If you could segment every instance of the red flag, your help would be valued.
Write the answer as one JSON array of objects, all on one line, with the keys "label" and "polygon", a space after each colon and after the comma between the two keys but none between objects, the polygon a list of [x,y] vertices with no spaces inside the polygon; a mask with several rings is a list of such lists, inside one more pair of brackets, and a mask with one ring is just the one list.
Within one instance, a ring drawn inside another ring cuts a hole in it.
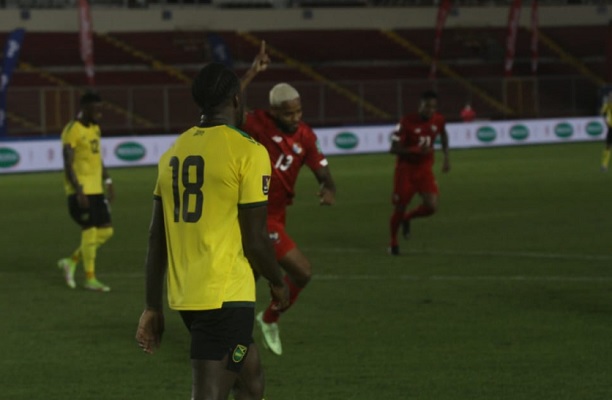
[{"label": "red flag", "polygon": [[537,73],[539,57],[538,44],[539,17],[538,14],[538,4],[537,0],[532,0],[531,15],[531,70],[533,74]]},{"label": "red flag", "polygon": [[508,77],[512,75],[512,70],[516,47],[516,41],[518,30],[518,25],[520,17],[521,5],[521,0],[513,0],[510,9],[508,20],[508,28],[506,42],[506,50],[504,68],[505,75]]},{"label": "red flag", "polygon": [[451,0],[442,0],[439,5],[437,17],[434,44],[434,50],[433,54],[431,67],[430,72],[430,79],[435,79],[436,76],[437,64],[439,57],[441,45],[442,32],[445,24],[446,19],[451,8]]},{"label": "red flag", "polygon": [[89,85],[93,86],[95,82],[94,79],[93,43],[92,34],[92,27],[91,16],[88,1],[86,0],[79,0],[79,38],[81,58],[85,65],[85,70]]}]

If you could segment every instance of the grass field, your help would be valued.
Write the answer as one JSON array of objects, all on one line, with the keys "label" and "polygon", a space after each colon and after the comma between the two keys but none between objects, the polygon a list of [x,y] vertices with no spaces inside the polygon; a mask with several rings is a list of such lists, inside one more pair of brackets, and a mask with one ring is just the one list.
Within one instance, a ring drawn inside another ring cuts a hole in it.
[{"label": "grass field", "polygon": [[[440,213],[413,223],[413,239],[401,244],[402,256],[391,258],[386,252],[393,158],[386,155],[336,157],[329,159],[339,190],[336,207],[324,208],[317,206],[315,180],[307,170],[301,175],[297,199],[289,214],[289,232],[311,260],[317,275],[294,308],[280,320],[285,353],[281,358],[262,352],[267,375],[267,400],[377,399],[494,400],[610,400],[612,394],[612,176],[598,172],[601,143],[453,151],[451,174],[437,176],[441,190]],[[155,168],[111,170],[118,196],[113,208],[115,235],[98,253],[98,276],[114,290],[105,294],[67,289],[54,263],[77,247],[79,231],[68,218],[59,173],[0,176],[1,231],[0,306],[0,400],[40,399],[190,399],[189,337],[176,312],[167,311],[167,329],[161,349],[151,357],[140,352],[133,338],[143,303],[143,266]],[[259,309],[266,303],[266,287],[260,282]]]}]

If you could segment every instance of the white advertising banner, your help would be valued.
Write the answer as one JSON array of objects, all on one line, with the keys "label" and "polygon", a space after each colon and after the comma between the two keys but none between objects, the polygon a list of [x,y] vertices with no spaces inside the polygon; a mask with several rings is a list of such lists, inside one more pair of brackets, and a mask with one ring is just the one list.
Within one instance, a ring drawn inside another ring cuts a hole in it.
[{"label": "white advertising banner", "polygon": [[[449,148],[462,148],[555,143],[576,141],[603,140],[607,129],[603,118],[599,117],[585,118],[549,119],[488,122],[454,123],[447,124],[446,128],[449,136]],[[323,151],[326,155],[360,153],[375,153],[388,151],[390,147],[390,133],[396,129],[395,125],[349,128],[325,128],[316,130]]]},{"label": "white advertising banner", "polygon": [[[599,117],[582,118],[552,119],[487,122],[457,123],[446,124],[451,148],[486,147],[571,142],[576,141],[603,141],[607,129],[603,118]],[[62,170],[62,152],[60,139],[54,140],[37,140],[0,142],[0,174],[5,173]],[[322,150],[326,155],[376,153],[388,152],[390,145],[390,135],[395,128],[394,124],[381,126],[330,128],[315,129]],[[155,165],[160,157],[174,142],[176,135],[161,135],[159,136],[142,136],[102,138],[102,151],[104,163],[108,167],[117,167]]]},{"label": "white advertising banner", "polygon": [[[62,147],[59,138],[55,140],[35,140],[16,142],[0,142],[0,173],[42,171],[62,170],[63,166]],[[163,136],[151,136],[102,138],[101,149],[105,166],[110,167],[141,166],[157,164],[159,158],[174,142],[176,135],[165,135]]]}]

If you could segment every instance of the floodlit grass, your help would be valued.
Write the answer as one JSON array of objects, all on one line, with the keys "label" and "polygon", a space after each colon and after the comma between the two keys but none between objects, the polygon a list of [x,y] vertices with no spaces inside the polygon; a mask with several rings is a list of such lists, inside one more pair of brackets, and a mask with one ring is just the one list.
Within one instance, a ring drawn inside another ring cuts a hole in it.
[{"label": "floodlit grass", "polygon": [[[296,202],[289,210],[288,230],[313,264],[315,277],[295,306],[280,320],[285,354],[278,358],[262,350],[267,376],[267,400],[361,399],[578,400],[612,399],[612,212],[612,176],[597,171],[601,145],[593,143],[453,151],[451,174],[437,176],[441,191],[439,214],[414,222],[412,240],[401,243],[401,257],[387,256],[393,158],[387,155],[334,157],[329,160],[339,189],[336,207],[318,206],[315,180],[307,170],[301,175]],[[143,264],[156,170],[152,168],[111,170],[118,198],[113,206],[115,236],[98,252],[98,277],[113,288],[109,294],[67,289],[54,263],[78,246],[79,232],[68,216],[59,173],[0,176],[1,203],[0,334],[0,398],[13,400],[48,399],[190,399],[189,337],[176,312],[167,311],[167,329],[160,351],[151,357],[142,353],[132,339],[143,304]],[[266,286],[260,281],[258,308],[264,307],[267,297]]]}]

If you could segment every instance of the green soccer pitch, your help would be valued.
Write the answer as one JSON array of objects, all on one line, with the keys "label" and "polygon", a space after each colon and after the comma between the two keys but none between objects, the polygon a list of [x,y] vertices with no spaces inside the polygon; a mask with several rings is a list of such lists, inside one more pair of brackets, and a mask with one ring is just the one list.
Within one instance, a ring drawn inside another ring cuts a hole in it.
[{"label": "green soccer pitch", "polygon": [[[451,151],[452,172],[443,176],[435,165],[441,192],[439,214],[413,222],[411,240],[401,242],[401,257],[386,255],[393,161],[390,155],[331,157],[330,165],[338,187],[337,204],[331,208],[317,205],[315,178],[305,169],[299,181],[297,199],[288,214],[288,230],[313,265],[315,276],[294,307],[280,319],[284,355],[277,358],[260,347],[267,377],[266,400],[380,399],[485,400],[604,400],[612,396],[612,176],[598,171],[602,143],[558,145]],[[0,398],[9,400],[190,399],[189,337],[176,312],[166,312],[167,327],[161,348],[152,357],[141,352],[133,339],[143,303],[143,268],[156,168],[111,169],[117,196],[113,209],[115,236],[98,252],[97,275],[113,289],[107,294],[67,289],[55,262],[76,248],[80,233],[68,216],[59,173],[0,176],[0,241],[1,245],[0,290]],[[258,310],[267,303],[266,285],[259,282]],[[76,283],[82,284],[83,272],[79,266]]]}]

